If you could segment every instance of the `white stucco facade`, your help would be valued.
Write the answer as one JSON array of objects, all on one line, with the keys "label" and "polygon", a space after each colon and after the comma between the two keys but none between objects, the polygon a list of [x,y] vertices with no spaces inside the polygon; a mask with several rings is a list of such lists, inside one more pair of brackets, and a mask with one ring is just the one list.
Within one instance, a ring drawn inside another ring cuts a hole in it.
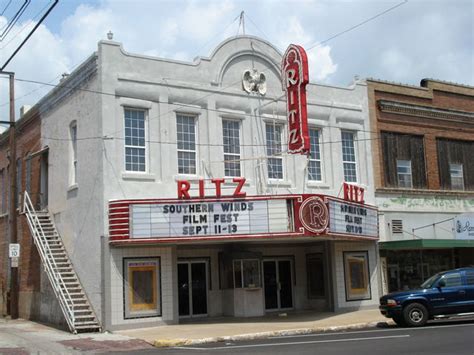
[{"label": "white stucco facade", "polygon": [[[286,141],[286,104],[280,82],[281,53],[268,42],[251,36],[239,36],[223,41],[208,58],[201,57],[191,63],[170,60],[127,53],[119,42],[100,41],[98,51],[43,100],[42,129],[43,145],[49,147],[49,208],[88,296],[105,329],[179,322],[178,281],[179,265],[187,264],[191,270],[193,260],[206,264],[206,316],[256,316],[265,314],[266,289],[262,286],[250,290],[221,288],[220,253],[231,246],[258,255],[261,261],[289,262],[291,275],[291,310],[341,310],[377,305],[379,296],[377,247],[375,241],[334,239],[322,236],[294,241],[286,239],[242,242],[219,241],[202,243],[168,243],[133,246],[109,245],[108,202],[114,200],[162,198],[175,199],[177,180],[184,179],[194,183],[201,179],[225,177],[222,119],[237,121],[239,127],[241,176],[246,178],[244,189],[248,196],[319,194],[341,197],[344,178],[341,130],[353,133],[357,184],[365,188],[365,203],[375,205],[366,84],[360,80],[345,88],[310,83],[307,87],[309,127],[320,131],[321,167],[321,181],[309,181],[306,156],[282,153],[283,179],[268,179],[265,124],[282,125],[283,147]],[[159,313],[145,317],[127,317],[125,293],[127,273],[125,261],[134,258],[159,260]],[[145,172],[126,171],[124,109],[141,109],[145,116]],[[178,174],[176,114],[195,116],[196,138],[196,174]],[[364,252],[370,293],[361,300],[347,300],[347,284],[344,272],[344,254],[353,251]],[[323,254],[324,278],[324,296],[317,299],[308,298],[308,271],[307,254]],[[253,68],[266,75],[266,94],[248,93],[242,89],[242,72]],[[72,181],[73,157],[70,133],[71,124],[77,124],[76,179]],[[235,184],[223,183],[223,195],[232,194]],[[205,194],[211,195],[215,192],[208,183]],[[192,185],[191,194],[197,195],[197,185]],[[263,278],[263,263],[259,266]],[[68,90],[71,86],[82,90]]]}]

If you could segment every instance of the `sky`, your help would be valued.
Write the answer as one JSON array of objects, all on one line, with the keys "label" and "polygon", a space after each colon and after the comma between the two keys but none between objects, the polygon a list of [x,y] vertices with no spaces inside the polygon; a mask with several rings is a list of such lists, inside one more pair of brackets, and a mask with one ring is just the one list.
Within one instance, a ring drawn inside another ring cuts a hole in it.
[{"label": "sky", "polygon": [[[155,0],[60,0],[55,8],[5,69],[16,73],[17,78],[57,84],[63,73],[69,73],[97,49],[97,42],[106,38],[107,32],[113,31],[115,41],[121,42],[127,52],[191,61],[198,56],[209,56],[217,45],[226,38],[244,33],[238,15],[244,10],[245,33],[260,37],[270,42],[283,52],[290,43],[298,44],[308,49],[310,81],[343,86],[348,86],[356,75],[362,78],[369,77],[415,85],[419,85],[421,78],[432,78],[474,86],[474,0],[292,0],[260,0],[256,1],[226,0],[215,1],[201,0],[177,0],[173,1]],[[0,41],[0,61],[2,65],[37,22],[52,0],[33,0],[18,21]],[[33,105],[50,90],[50,86],[17,81],[15,85],[16,106]],[[0,33],[25,0],[0,0]],[[8,119],[8,99],[7,80],[3,77],[0,81],[0,120]],[[399,6],[368,22],[363,22],[399,4]]]}]

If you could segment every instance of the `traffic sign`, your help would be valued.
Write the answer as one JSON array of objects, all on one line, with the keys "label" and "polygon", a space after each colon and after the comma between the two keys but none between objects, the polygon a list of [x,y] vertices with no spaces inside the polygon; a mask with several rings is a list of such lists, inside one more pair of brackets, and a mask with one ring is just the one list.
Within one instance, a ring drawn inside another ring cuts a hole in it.
[{"label": "traffic sign", "polygon": [[10,243],[9,246],[9,257],[12,258],[16,258],[20,256],[20,244],[16,243]]}]

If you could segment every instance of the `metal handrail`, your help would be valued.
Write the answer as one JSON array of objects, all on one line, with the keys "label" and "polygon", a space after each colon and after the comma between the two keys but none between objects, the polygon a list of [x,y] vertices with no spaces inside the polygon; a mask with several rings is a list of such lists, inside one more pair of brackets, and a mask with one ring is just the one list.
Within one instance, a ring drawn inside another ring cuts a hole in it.
[{"label": "metal handrail", "polygon": [[24,204],[23,208],[28,221],[28,224],[36,242],[37,242],[39,253],[43,262],[46,266],[46,271],[52,282],[53,289],[57,296],[61,307],[66,317],[66,320],[71,331],[75,332],[75,320],[73,300],[61,275],[57,270],[57,265],[48,243],[40,221],[27,192],[25,190],[24,195]]}]

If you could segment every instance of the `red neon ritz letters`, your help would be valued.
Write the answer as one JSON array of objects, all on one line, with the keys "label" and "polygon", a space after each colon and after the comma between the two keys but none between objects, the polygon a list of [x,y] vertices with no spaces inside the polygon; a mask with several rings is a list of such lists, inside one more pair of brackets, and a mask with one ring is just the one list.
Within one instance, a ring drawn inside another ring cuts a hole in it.
[{"label": "red neon ritz letters", "polygon": [[[178,199],[190,199],[191,197],[189,191],[191,187],[191,183],[186,180],[177,180],[177,193]],[[237,184],[233,193],[232,196],[238,198],[242,198],[246,196],[246,192],[243,192],[242,189],[245,183],[246,179],[242,177],[240,178],[233,178],[232,181]],[[221,186],[226,180],[222,178],[211,179],[211,181],[215,186],[215,197],[222,197],[222,190]],[[199,179],[198,184],[199,198],[205,198],[205,179]]]},{"label": "red neon ritz letters", "polygon": [[286,51],[282,61],[282,86],[287,95],[287,110],[289,138],[288,143],[288,149],[290,153],[298,153],[305,154],[309,152],[310,148],[310,144],[308,128],[307,113],[306,86],[309,81],[308,66],[307,56],[305,50],[300,46],[291,44]]},{"label": "red neon ritz letters", "polygon": [[344,200],[361,203],[364,203],[364,188],[354,185],[343,182],[344,198]]}]

